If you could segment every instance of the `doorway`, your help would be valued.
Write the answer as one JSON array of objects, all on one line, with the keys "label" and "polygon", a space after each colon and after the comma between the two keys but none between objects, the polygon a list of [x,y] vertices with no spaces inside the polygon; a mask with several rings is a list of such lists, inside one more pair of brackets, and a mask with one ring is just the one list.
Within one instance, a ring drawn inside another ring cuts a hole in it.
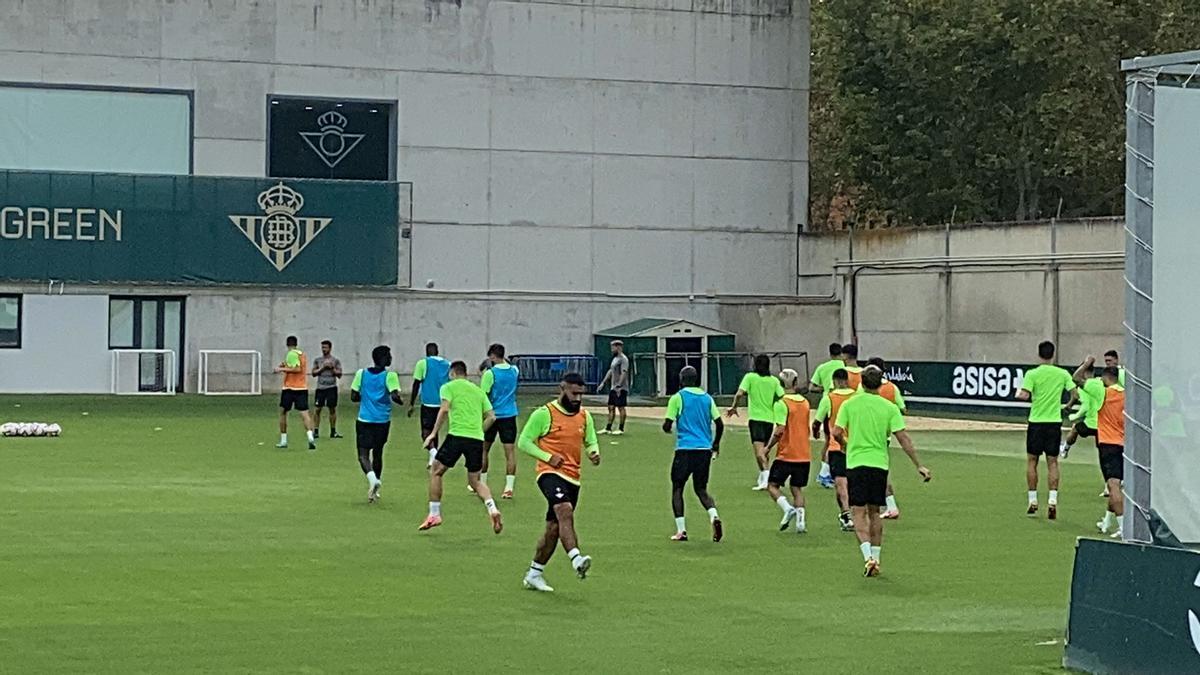
[{"label": "doorway", "polygon": [[[179,297],[135,296],[110,296],[109,331],[109,349],[167,349],[175,351],[175,381],[182,384],[184,371],[184,338],[185,300]],[[142,392],[164,392],[167,387],[167,357],[163,354],[147,353],[138,356],[138,390]]]},{"label": "doorway", "polygon": [[704,338],[700,337],[689,337],[685,338],[665,338],[665,363],[666,369],[665,378],[666,388],[665,392],[668,396],[678,392],[681,388],[679,373],[685,366],[690,365],[696,368],[701,374],[701,384],[704,380],[703,376],[704,372],[703,344]]}]

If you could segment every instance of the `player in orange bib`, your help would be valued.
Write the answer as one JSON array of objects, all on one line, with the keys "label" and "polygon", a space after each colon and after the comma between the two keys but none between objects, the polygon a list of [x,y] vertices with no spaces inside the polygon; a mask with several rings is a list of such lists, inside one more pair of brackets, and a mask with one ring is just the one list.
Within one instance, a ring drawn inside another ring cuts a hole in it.
[{"label": "player in orange bib", "polygon": [[314,429],[309,412],[308,392],[306,378],[308,358],[298,347],[298,340],[296,336],[288,336],[286,340],[287,352],[284,360],[274,368],[274,372],[283,374],[279,420],[280,440],[276,448],[288,448],[287,421],[288,413],[293,409],[299,412],[307,434],[308,448],[316,451]]},{"label": "player in orange bib", "polygon": [[[795,370],[785,369],[780,373],[779,378],[786,392],[783,398],[775,403],[775,427],[767,449],[777,448],[775,459],[769,468],[768,493],[784,512],[779,531],[785,531],[794,519],[796,534],[806,532],[804,487],[808,484],[811,463],[810,426],[810,404],[799,392],[801,383],[799,374]],[[782,495],[781,488],[790,482],[792,500]]]},{"label": "player in orange bib", "polygon": [[[827,460],[831,468],[831,473],[835,481],[835,496],[839,510],[839,523],[843,531],[854,531],[854,525],[851,519],[848,500],[848,486],[846,476],[846,460],[845,449],[831,434],[827,436]],[[816,418],[812,426],[813,437],[819,439],[823,425],[827,422],[832,425],[842,405],[857,393],[855,389],[849,388],[849,375],[845,368],[840,368],[833,372],[833,388],[822,398],[818,408]]]},{"label": "player in orange bib", "polygon": [[518,442],[521,451],[537,459],[537,483],[547,500],[546,527],[538,541],[533,560],[524,579],[524,588],[544,592],[553,591],[544,578],[544,570],[560,540],[578,577],[584,580],[593,560],[579,551],[574,516],[579,497],[582,459],[585,453],[593,465],[601,463],[596,431],[592,416],[582,408],[582,397],[586,387],[583,377],[576,373],[566,373],[560,383],[560,397],[534,411],[526,423]]},{"label": "player in orange bib", "polygon": [[1108,507],[1104,517],[1097,525],[1101,533],[1107,533],[1114,524],[1116,528],[1111,537],[1121,538],[1123,522],[1124,502],[1121,486],[1123,478],[1123,456],[1125,437],[1125,388],[1119,383],[1120,371],[1115,365],[1103,368],[1101,377],[1104,387],[1104,397],[1098,413],[1097,442],[1100,466],[1108,490]]}]

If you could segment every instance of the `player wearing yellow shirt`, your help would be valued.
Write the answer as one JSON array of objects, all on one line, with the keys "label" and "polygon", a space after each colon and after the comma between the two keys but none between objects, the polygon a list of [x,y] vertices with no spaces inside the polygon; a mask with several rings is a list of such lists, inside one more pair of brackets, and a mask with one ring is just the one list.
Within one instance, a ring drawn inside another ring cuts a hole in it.
[{"label": "player wearing yellow shirt", "polygon": [[744,376],[735,395],[733,403],[727,412],[729,417],[738,416],[738,404],[744,397],[748,403],[749,430],[753,450],[760,472],[753,490],[766,490],[768,478],[768,464],[766,447],[774,430],[774,403],[785,395],[778,378],[770,373],[770,358],[766,355],[761,354],[754,357],[753,371]]},{"label": "player wearing yellow shirt", "polygon": [[1041,364],[1025,373],[1021,386],[1016,395],[1017,400],[1030,402],[1030,412],[1026,438],[1028,501],[1027,515],[1034,516],[1038,510],[1038,468],[1041,455],[1046,455],[1047,474],[1049,489],[1047,518],[1052,520],[1056,519],[1060,476],[1058,459],[1061,449],[1062,406],[1064,393],[1073,391],[1077,388],[1070,373],[1054,364],[1055,346],[1053,342],[1046,341],[1039,344],[1038,351]]},{"label": "player wearing yellow shirt", "polygon": [[[841,343],[831,343],[828,347],[830,360],[822,363],[814,370],[810,380],[809,390],[824,395],[832,388],[832,375],[833,371],[843,367],[844,363],[841,358],[842,348]],[[823,449],[821,467],[817,477],[817,483],[824,488],[833,488],[835,483],[830,471],[825,450]]]}]

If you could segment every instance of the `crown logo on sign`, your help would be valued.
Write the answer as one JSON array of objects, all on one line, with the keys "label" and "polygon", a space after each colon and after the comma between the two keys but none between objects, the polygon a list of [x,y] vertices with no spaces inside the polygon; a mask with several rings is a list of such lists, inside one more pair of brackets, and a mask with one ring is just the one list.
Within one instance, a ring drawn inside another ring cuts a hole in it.
[{"label": "crown logo on sign", "polygon": [[323,132],[336,131],[340,132],[344,130],[348,122],[347,118],[341,114],[335,111],[328,111],[318,117],[317,122]]},{"label": "crown logo on sign", "polygon": [[279,214],[295,215],[303,206],[305,200],[299,193],[280,182],[275,186],[271,187],[259,194],[258,199],[258,204],[268,216]]}]

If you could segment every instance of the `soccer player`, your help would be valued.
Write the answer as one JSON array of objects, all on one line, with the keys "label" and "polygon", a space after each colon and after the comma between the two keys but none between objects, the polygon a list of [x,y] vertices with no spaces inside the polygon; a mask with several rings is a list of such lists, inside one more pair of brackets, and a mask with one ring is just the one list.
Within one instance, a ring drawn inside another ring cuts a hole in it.
[{"label": "soccer player", "polygon": [[[613,357],[608,371],[597,389],[597,393],[603,390],[606,385],[611,385],[608,400],[608,417],[606,428],[599,433],[618,435],[624,434],[627,414],[627,407],[630,372],[630,363],[628,358],[624,353],[624,345],[620,339],[611,341],[610,346]],[[616,431],[612,429],[614,418],[619,411],[619,427]]]},{"label": "soccer player", "polygon": [[846,370],[848,378],[848,386],[852,389],[857,390],[861,383],[861,376],[864,368],[858,366],[858,359],[859,351],[857,345],[853,344],[844,344],[842,350],[843,368]]},{"label": "soccer player", "polygon": [[853,397],[842,405],[836,418],[833,434],[846,449],[848,492],[855,528],[864,560],[864,576],[870,577],[879,576],[883,533],[883,521],[879,507],[884,506],[889,466],[888,448],[890,437],[894,435],[925,482],[931,480],[931,471],[921,464],[911,439],[905,430],[904,420],[897,406],[878,395],[883,379],[883,372],[875,368],[867,368],[862,375],[864,394]]},{"label": "soccer player", "polygon": [[482,482],[487,483],[490,449],[498,437],[505,452],[505,487],[501,495],[501,499],[513,499],[517,466],[515,447],[517,436],[517,417],[519,412],[516,400],[519,378],[519,370],[505,360],[506,348],[501,344],[492,344],[488,349],[489,366],[481,375],[481,388],[492,403],[497,420],[485,433],[483,461],[481,475]]},{"label": "soccer player", "polygon": [[856,390],[849,387],[848,374],[844,368],[838,368],[832,375],[831,389],[821,399],[812,427],[813,437],[819,439],[823,428],[828,429],[826,446],[827,456],[835,482],[835,497],[839,510],[839,525],[843,531],[851,531],[855,527],[850,512],[846,471],[846,458],[844,446],[832,433],[832,425],[845,402],[857,394]]},{"label": "soccer player", "polygon": [[1104,355],[1105,367],[1114,367],[1118,368],[1119,378],[1118,383],[1122,388],[1125,387],[1125,368],[1120,363],[1119,353],[1115,350],[1109,350]]},{"label": "soccer player", "polygon": [[578,578],[585,579],[593,560],[579,551],[575,523],[575,512],[579,497],[582,459],[585,452],[593,466],[601,463],[597,436],[592,416],[582,408],[582,399],[586,384],[578,373],[565,373],[559,386],[559,398],[535,410],[526,422],[518,442],[521,451],[537,459],[537,483],[548,503],[545,529],[538,541],[532,561],[524,579],[525,589],[547,592],[553,591],[542,574],[560,541]]},{"label": "soccer player", "polygon": [[[437,343],[430,342],[425,345],[426,356],[415,364],[413,374],[413,380],[407,416],[412,417],[419,394],[421,404],[420,431],[423,444],[427,440],[441,407],[441,387],[449,381],[449,362],[440,356]],[[434,443],[428,450],[428,466],[432,467],[438,448],[438,439],[434,438]]]},{"label": "soccer player", "polygon": [[[834,370],[845,367],[841,357],[842,353],[842,344],[834,342],[828,346],[829,360],[822,363],[813,371],[809,387],[810,391],[819,392],[824,396],[827,391],[832,388],[832,374]],[[816,482],[823,488],[833,488],[835,483],[831,474],[825,451],[823,449],[821,467]]]},{"label": "soccer player", "polygon": [[456,361],[450,364],[448,382],[441,387],[441,404],[431,430],[426,439],[425,447],[433,449],[437,446],[439,432],[448,420],[449,431],[442,445],[438,448],[431,468],[429,490],[429,513],[418,529],[423,531],[442,525],[441,504],[444,474],[457,463],[460,458],[464,458],[470,486],[484,504],[487,510],[495,533],[499,534],[502,529],[502,518],[488,487],[480,481],[485,433],[496,420],[490,400],[478,386],[468,380],[466,362]]},{"label": "soccer player", "polygon": [[1097,416],[1104,397],[1104,385],[1100,379],[1092,377],[1095,367],[1095,356],[1089,356],[1073,374],[1073,380],[1077,386],[1080,411],[1069,419],[1072,423],[1070,431],[1060,447],[1060,458],[1065,459],[1074,445],[1080,437],[1089,438],[1095,437],[1097,432]]},{"label": "soccer player", "polygon": [[337,429],[338,381],[343,375],[342,365],[339,359],[331,355],[332,343],[328,339],[321,342],[322,355],[314,360],[311,375],[317,378],[315,394],[314,437],[319,437],[319,430],[321,423],[322,408],[328,407],[330,423],[330,438],[342,438]]},{"label": "soccer player", "polygon": [[289,335],[286,339],[287,352],[284,360],[274,368],[274,373],[283,373],[279,420],[280,440],[276,447],[283,449],[288,448],[287,423],[288,413],[293,409],[299,412],[307,433],[308,446],[311,451],[316,449],[315,437],[311,418],[308,411],[308,392],[305,377],[307,369],[307,357],[298,347],[298,337]]},{"label": "soccer player", "polygon": [[749,431],[753,450],[759,469],[758,479],[752,489],[763,490],[767,489],[768,473],[768,465],[766,447],[774,430],[774,405],[785,393],[778,378],[770,373],[770,358],[763,353],[754,357],[753,371],[744,376],[735,395],[732,406],[727,410],[727,415],[731,417],[737,416],[739,402],[745,397],[748,402]]},{"label": "soccer player", "polygon": [[1103,398],[1098,410],[1097,421],[1097,445],[1101,471],[1108,488],[1108,507],[1104,517],[1097,525],[1100,533],[1106,533],[1115,525],[1112,538],[1120,538],[1123,524],[1124,503],[1121,485],[1123,478],[1123,456],[1125,433],[1125,388],[1119,383],[1120,372],[1117,366],[1106,366],[1102,372]]},{"label": "soccer player", "polygon": [[[906,404],[900,389],[884,376],[879,392],[880,396],[890,401],[898,407],[902,415],[906,415]],[[889,481],[886,490],[886,506],[883,512],[883,519],[899,519],[900,514],[895,496],[893,485]],[[874,357],[868,360],[868,368],[877,368],[881,373],[885,373],[887,369],[886,362],[880,357]],[[857,391],[861,392],[864,388],[860,385]]]},{"label": "soccer player", "polygon": [[[810,428],[810,404],[800,393],[801,382],[799,374],[790,368],[780,372],[779,378],[786,392],[785,396],[774,404],[775,428],[767,449],[778,447],[775,460],[769,469],[768,492],[784,513],[779,530],[784,532],[794,519],[796,533],[806,533],[804,488],[808,482],[811,461]],[[781,494],[781,488],[790,482],[791,500]]]},{"label": "soccer player", "polygon": [[671,541],[687,541],[683,494],[687,481],[691,479],[695,494],[708,513],[714,542],[720,542],[723,536],[723,528],[715,502],[707,490],[712,460],[719,455],[720,443],[725,427],[713,398],[700,387],[700,375],[696,368],[687,365],[679,373],[682,389],[670,398],[662,428],[665,433],[672,434],[672,428],[677,422],[675,452],[671,470],[672,492],[672,504],[677,532],[671,537]]},{"label": "soccer player", "polygon": [[368,482],[368,502],[373,503],[379,500],[383,466],[383,452],[389,436],[392,402],[403,407],[404,403],[398,375],[388,369],[393,361],[389,346],[380,345],[372,350],[373,367],[357,370],[351,385],[351,401],[359,404],[356,426],[356,442],[359,464]]},{"label": "soccer player", "polygon": [[1072,392],[1077,388],[1070,373],[1054,364],[1055,348],[1054,342],[1044,341],[1038,347],[1040,365],[1025,373],[1022,384],[1016,395],[1018,400],[1031,402],[1026,440],[1028,501],[1027,515],[1034,516],[1038,510],[1038,475],[1040,456],[1045,454],[1049,492],[1047,517],[1051,520],[1056,519],[1060,476],[1058,460],[1062,437],[1062,399],[1064,392]]}]

